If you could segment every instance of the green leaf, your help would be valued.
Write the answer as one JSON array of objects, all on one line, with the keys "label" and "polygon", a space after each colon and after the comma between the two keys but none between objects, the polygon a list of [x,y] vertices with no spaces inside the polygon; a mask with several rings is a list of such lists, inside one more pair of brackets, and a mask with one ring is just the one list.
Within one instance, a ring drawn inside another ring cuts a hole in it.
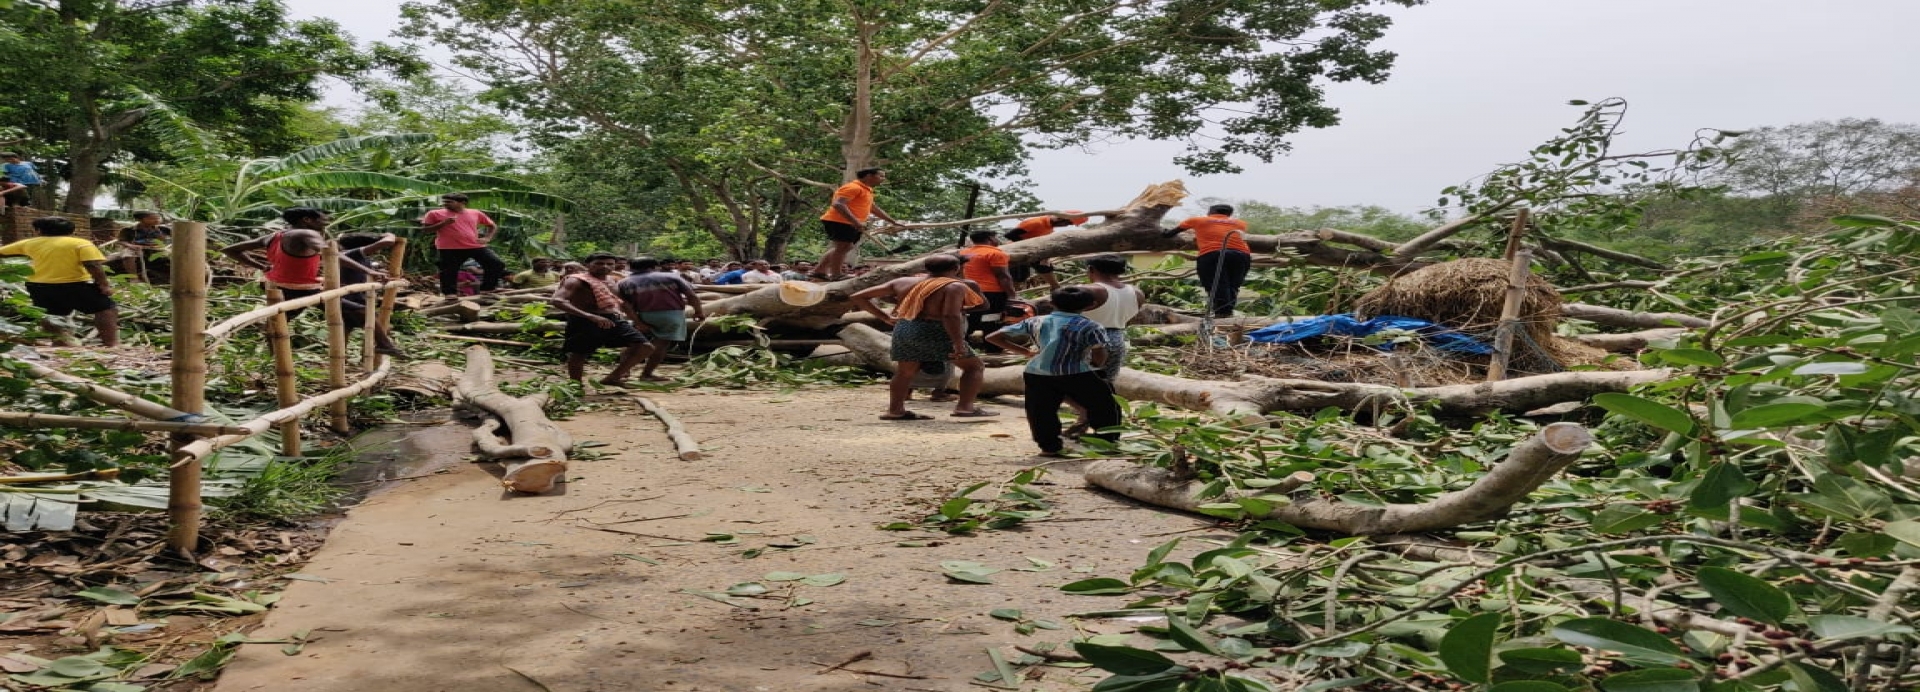
[{"label": "green leaf", "polygon": [[1815,615],[1807,619],[1810,630],[1821,640],[1840,640],[1914,633],[1913,628],[1860,617],[1841,615]]},{"label": "green leaf", "polygon": [[[1836,226],[1863,228],[1868,227],[1881,227],[1898,226],[1899,222],[1887,217],[1877,215],[1857,214],[1837,215],[1829,220]],[[1812,692],[1809,690],[1801,692]]]},{"label": "green leaf", "polygon": [[1676,668],[1649,668],[1611,675],[1600,681],[1599,687],[1606,692],[1699,692],[1700,688],[1698,675],[1693,672]]},{"label": "green leaf", "polygon": [[809,575],[798,581],[803,584],[816,587],[831,587],[842,583],[846,581],[846,575],[841,573],[827,573],[829,574]]},{"label": "green leaf", "polygon": [[1784,621],[1794,610],[1793,601],[1787,593],[1761,579],[1728,568],[1708,566],[1700,568],[1696,574],[1698,581],[1721,607],[1736,615],[1776,625]]},{"label": "green leaf", "polygon": [[1883,532],[1891,538],[1914,547],[1920,547],[1920,521],[1912,520],[1900,520],[1886,523],[1883,527]]},{"label": "green leaf", "polygon": [[1504,682],[1491,686],[1487,692],[1569,692],[1565,686],[1553,682],[1533,680],[1520,680]]},{"label": "green leaf", "polygon": [[1477,683],[1489,682],[1492,665],[1493,647],[1502,616],[1497,613],[1482,613],[1468,618],[1451,628],[1442,639],[1438,653],[1450,672],[1462,679]]},{"label": "green leaf", "polygon": [[1825,449],[1830,463],[1836,466],[1859,463],[1882,468],[1892,467],[1899,458],[1895,452],[1898,442],[1907,432],[1899,428],[1891,428],[1869,431],[1863,431],[1848,425],[1835,425],[1827,428]]},{"label": "green leaf", "polygon": [[1624,660],[1642,663],[1665,664],[1685,660],[1679,647],[1666,637],[1642,627],[1605,618],[1581,618],[1560,623],[1551,630],[1553,636],[1569,644],[1619,652]]},{"label": "green leaf", "polygon": [[1617,504],[1608,507],[1597,513],[1592,520],[1592,529],[1603,534],[1626,534],[1663,523],[1666,517],[1649,511],[1637,505],[1629,504]]},{"label": "green leaf", "polygon": [[92,587],[84,590],[75,592],[70,595],[113,605],[138,605],[143,600],[132,593],[108,587]]},{"label": "green leaf", "polygon": [[1069,583],[1059,587],[1061,591],[1081,595],[1122,595],[1131,593],[1133,589],[1127,582],[1112,578],[1090,578]]},{"label": "green leaf", "polygon": [[1759,486],[1746,477],[1735,462],[1728,461],[1712,464],[1689,495],[1689,505],[1694,508],[1701,508],[1725,512],[1728,505],[1735,498],[1744,496]]},{"label": "green leaf", "polygon": [[1004,608],[989,611],[989,616],[996,619],[1011,621],[1017,621],[1023,618],[1023,613],[1020,609]]},{"label": "green leaf", "polygon": [[1169,611],[1167,619],[1168,635],[1172,640],[1178,643],[1189,651],[1201,652],[1217,656],[1224,656],[1213,643],[1196,630],[1182,617]]},{"label": "green leaf", "polygon": [[1798,692],[1849,692],[1850,688],[1845,682],[1829,671],[1796,663],[1789,663],[1786,668]]},{"label": "green leaf", "polygon": [[1830,361],[1805,364],[1795,368],[1791,373],[1796,376],[1849,375],[1855,375],[1867,372],[1868,366],[1862,363],[1847,361]]},{"label": "green leaf", "polygon": [[1498,652],[1498,657],[1504,666],[1524,673],[1540,675],[1555,674],[1563,670],[1580,667],[1583,663],[1580,653],[1570,649],[1554,648],[1521,648]]},{"label": "green leaf", "polygon": [[1152,549],[1149,553],[1146,560],[1146,564],[1150,566],[1164,562],[1168,554],[1180,543],[1180,539],[1176,538]]},{"label": "green leaf", "polygon": [[1824,412],[1827,406],[1820,404],[1797,402],[1786,402],[1760,405],[1733,414],[1730,427],[1734,429],[1761,429],[1791,425],[1813,417]]},{"label": "green leaf", "polygon": [[810,575],[795,572],[779,571],[775,571],[763,575],[763,580],[774,582],[779,582],[798,581],[806,578]]},{"label": "green leaf", "polygon": [[1179,672],[1168,672],[1141,676],[1116,675],[1101,681],[1091,688],[1091,692],[1180,692],[1185,689]]},{"label": "green leaf", "polygon": [[1691,365],[1717,367],[1725,365],[1725,359],[1718,354],[1708,350],[1685,348],[1674,348],[1672,349],[1663,349],[1656,351],[1657,356],[1662,360],[1675,365]]},{"label": "green leaf", "polygon": [[950,520],[962,518],[967,508],[974,504],[974,500],[964,497],[957,497],[944,502],[939,509],[939,513],[944,517]]},{"label": "green leaf", "polygon": [[1694,421],[1681,410],[1637,396],[1619,393],[1603,393],[1594,396],[1593,402],[1612,413],[1633,419],[1660,429],[1685,435],[1694,431]]},{"label": "green leaf", "polygon": [[1073,643],[1075,652],[1098,668],[1120,675],[1141,676],[1165,672],[1178,666],[1175,662],[1158,653],[1126,646],[1106,646],[1083,641]]},{"label": "green leaf", "polygon": [[1843,535],[1835,541],[1835,545],[1851,557],[1883,557],[1895,549],[1899,541],[1882,533],[1868,533],[1862,532]]}]

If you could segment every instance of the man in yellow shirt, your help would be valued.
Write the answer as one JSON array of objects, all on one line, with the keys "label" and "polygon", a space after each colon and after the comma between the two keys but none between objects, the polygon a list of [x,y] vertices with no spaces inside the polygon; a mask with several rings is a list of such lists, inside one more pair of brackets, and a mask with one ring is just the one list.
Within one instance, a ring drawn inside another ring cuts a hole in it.
[{"label": "man in yellow shirt", "polygon": [[103,345],[110,348],[118,345],[118,310],[112,297],[113,290],[104,269],[106,258],[91,240],[74,237],[74,223],[62,217],[44,217],[34,221],[33,226],[40,236],[0,247],[0,256],[28,256],[33,271],[25,284],[33,305],[47,312],[46,328],[62,341],[72,341],[65,328],[49,319],[55,316],[65,317],[77,311],[91,315]]}]

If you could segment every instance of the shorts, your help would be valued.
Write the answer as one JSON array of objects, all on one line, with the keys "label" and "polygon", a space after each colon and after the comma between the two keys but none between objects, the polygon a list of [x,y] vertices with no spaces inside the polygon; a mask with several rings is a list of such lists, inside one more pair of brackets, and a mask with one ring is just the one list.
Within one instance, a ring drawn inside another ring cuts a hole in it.
[{"label": "shorts", "polygon": [[[936,320],[898,320],[893,329],[889,359],[898,362],[943,362],[951,360],[956,349],[943,324]],[[972,353],[964,343],[959,346],[961,352]]]},{"label": "shorts", "polygon": [[27,282],[26,287],[33,305],[54,316],[66,316],[78,311],[89,315],[118,308],[112,298],[102,293],[94,282],[38,283]]},{"label": "shorts", "polygon": [[684,310],[639,311],[638,315],[640,322],[651,328],[653,338],[665,341],[678,342],[687,340],[688,321]]},{"label": "shorts", "polygon": [[599,328],[590,319],[574,315],[567,315],[562,351],[569,354],[591,354],[603,348],[624,348],[631,345],[648,343],[649,338],[624,317],[602,316],[615,322],[611,328]]},{"label": "shorts", "polygon": [[860,228],[852,225],[834,221],[822,220],[826,236],[830,241],[839,242],[858,242],[864,234]]}]

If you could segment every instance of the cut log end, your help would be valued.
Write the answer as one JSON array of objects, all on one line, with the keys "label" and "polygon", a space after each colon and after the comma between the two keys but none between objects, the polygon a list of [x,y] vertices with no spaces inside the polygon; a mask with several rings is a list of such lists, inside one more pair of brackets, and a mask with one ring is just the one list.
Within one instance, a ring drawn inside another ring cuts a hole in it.
[{"label": "cut log end", "polygon": [[1593,444],[1593,436],[1588,430],[1579,424],[1566,422],[1555,422],[1542,429],[1539,439],[1552,451],[1558,454],[1578,454]]},{"label": "cut log end", "polygon": [[557,460],[540,460],[518,465],[510,469],[502,478],[502,486],[511,491],[532,494],[544,493],[552,490],[567,470],[566,462]]},{"label": "cut log end", "polygon": [[689,451],[684,451],[679,454],[679,459],[689,461],[701,460],[703,457],[702,453],[696,450]]}]

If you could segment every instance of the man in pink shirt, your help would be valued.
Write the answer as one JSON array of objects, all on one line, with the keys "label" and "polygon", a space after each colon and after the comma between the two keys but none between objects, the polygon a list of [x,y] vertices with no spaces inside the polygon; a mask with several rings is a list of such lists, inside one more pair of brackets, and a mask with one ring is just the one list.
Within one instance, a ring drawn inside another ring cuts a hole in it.
[{"label": "man in pink shirt", "polygon": [[459,273],[463,264],[470,259],[480,264],[484,272],[479,291],[484,292],[495,291],[507,274],[507,266],[487,245],[497,229],[495,222],[483,212],[467,208],[468,196],[458,193],[442,194],[443,208],[429,212],[420,219],[423,230],[434,232],[441,293],[447,296],[458,296]]}]

